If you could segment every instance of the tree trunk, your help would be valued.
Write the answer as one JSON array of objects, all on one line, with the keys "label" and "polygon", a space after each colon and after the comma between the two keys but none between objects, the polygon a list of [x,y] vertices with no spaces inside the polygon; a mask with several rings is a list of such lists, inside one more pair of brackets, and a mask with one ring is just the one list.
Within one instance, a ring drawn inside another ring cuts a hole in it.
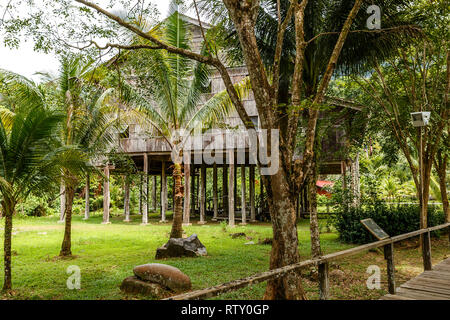
[{"label": "tree trunk", "polygon": [[59,222],[61,223],[64,221],[65,207],[66,206],[65,201],[65,183],[63,179],[61,179],[60,188],[60,217]]},{"label": "tree trunk", "polygon": [[441,152],[438,152],[436,158],[436,165],[435,165],[439,180],[440,190],[442,200],[444,216],[445,216],[445,222],[450,222],[450,215],[449,200],[447,195],[446,176],[448,156],[447,155],[443,157]]},{"label": "tree trunk", "polygon": [[424,223],[422,227],[422,228],[426,228],[429,227],[428,222],[428,205],[430,193],[431,174],[432,164],[432,162],[431,161],[427,161],[424,165],[424,173],[423,182],[424,186],[423,191],[424,189],[423,200],[424,215],[423,219]]},{"label": "tree trunk", "polygon": [[311,248],[311,258],[319,258],[321,255],[320,236],[318,219],[317,204],[317,188],[316,183],[317,177],[316,164],[313,164],[311,168],[311,173],[308,179],[308,195],[309,201],[308,201],[310,217],[310,226]]},{"label": "tree trunk", "polygon": [[174,166],[173,175],[175,187],[174,189],[175,195],[174,213],[173,218],[173,222],[171,231],[170,238],[182,238],[182,234],[183,230],[182,228],[183,216],[183,204],[182,206],[183,198],[182,175],[181,164],[175,163]]},{"label": "tree trunk", "polygon": [[[183,220],[183,224],[189,225],[190,223],[191,192],[191,181],[190,168],[190,164],[185,162],[184,167],[184,172],[185,176],[184,177],[185,181],[184,192],[184,207]],[[176,191],[175,194],[176,196]]]},{"label": "tree trunk", "polygon": [[65,188],[65,227],[64,236],[60,253],[60,256],[72,256],[71,247],[71,229],[72,215],[72,211],[73,201],[75,193],[75,189],[73,185],[67,184]]},{"label": "tree trunk", "polygon": [[13,215],[15,208],[15,204],[11,201],[4,199],[2,202],[2,208],[5,219],[4,240],[4,282],[2,292],[10,292],[12,289],[12,276],[11,259],[12,237]]},{"label": "tree trunk", "polygon": [[110,222],[110,174],[110,170],[108,165],[106,165],[104,169],[104,174],[105,176],[103,184],[103,219],[102,224],[109,224]]},{"label": "tree trunk", "polygon": [[90,213],[90,178],[89,173],[86,177],[86,185],[85,202],[85,215],[84,219],[86,220],[89,219]]},{"label": "tree trunk", "polygon": [[354,160],[352,161],[351,166],[351,181],[352,195],[353,205],[357,208],[360,204],[360,200],[361,196],[360,191],[360,177],[359,158],[359,154],[358,152]]},{"label": "tree trunk", "polygon": [[[295,209],[296,196],[291,193],[282,168],[281,167],[276,175],[263,177],[266,187],[270,185],[270,188],[266,188],[272,221],[273,235],[273,240],[270,262],[270,270],[299,262],[297,227],[297,219]],[[306,299],[303,289],[299,273],[291,273],[285,276],[268,282],[264,298],[274,300],[282,300],[287,299],[291,300]],[[270,179],[270,184],[266,182]]]},{"label": "tree trunk", "polygon": [[127,176],[125,176],[125,184],[124,189],[125,187],[124,194],[124,208],[125,222],[129,222],[130,220],[130,178],[127,174]]}]

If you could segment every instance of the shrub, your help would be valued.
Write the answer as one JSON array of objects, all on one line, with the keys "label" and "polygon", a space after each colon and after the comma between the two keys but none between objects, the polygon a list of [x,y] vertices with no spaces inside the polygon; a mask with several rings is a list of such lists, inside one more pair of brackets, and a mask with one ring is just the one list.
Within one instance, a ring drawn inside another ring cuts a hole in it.
[{"label": "shrub", "polygon": [[90,202],[90,206],[93,211],[96,211],[102,208],[103,206],[103,195],[101,195],[97,196],[91,197]]},{"label": "shrub", "polygon": [[[359,208],[349,208],[333,215],[330,222],[335,227],[339,234],[342,241],[350,243],[368,243],[376,240],[366,229],[359,220],[371,218],[390,236],[394,236],[414,231],[420,229],[420,207],[416,205],[401,205],[391,206],[381,203],[377,203],[376,205]],[[444,223],[444,216],[443,212],[438,210],[433,206],[429,206],[428,211],[428,224],[430,227]]]},{"label": "shrub", "polygon": [[22,215],[39,217],[48,215],[52,211],[48,204],[48,200],[44,198],[31,195],[23,202],[18,204],[16,209],[17,213]]}]

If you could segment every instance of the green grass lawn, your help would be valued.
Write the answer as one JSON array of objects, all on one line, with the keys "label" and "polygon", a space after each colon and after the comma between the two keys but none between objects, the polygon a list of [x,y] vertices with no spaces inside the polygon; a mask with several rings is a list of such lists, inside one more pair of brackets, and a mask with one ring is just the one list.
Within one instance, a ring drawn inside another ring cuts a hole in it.
[{"label": "green grass lawn", "polygon": [[[131,296],[123,294],[119,289],[121,281],[132,274],[133,267],[142,264],[154,262],[155,250],[167,241],[171,224],[159,224],[157,213],[150,216],[150,224],[145,226],[140,225],[140,216],[132,216],[133,223],[125,223],[122,216],[112,216],[110,225],[101,225],[101,215],[94,216],[87,221],[83,221],[81,216],[74,216],[73,229],[72,251],[75,257],[71,259],[58,259],[58,255],[63,235],[63,225],[57,223],[58,217],[29,218],[15,218],[13,236],[13,284],[14,294],[3,298],[14,299],[149,299],[153,297]],[[268,269],[271,245],[244,244],[248,242],[271,237],[271,226],[267,224],[254,224],[227,229],[223,224],[210,222],[202,227],[194,223],[191,227],[184,227],[187,235],[196,233],[208,251],[208,256],[196,258],[181,258],[159,261],[179,268],[191,278],[193,289],[199,289],[248,276]],[[365,282],[368,276],[365,272],[369,265],[377,264],[385,271],[385,265],[382,252],[375,251],[364,253],[338,261],[331,265],[331,270],[340,268],[345,274],[344,278],[331,278],[331,291],[333,299],[358,299],[377,298],[386,292],[386,284],[384,280],[382,290],[367,290]],[[397,270],[399,282],[404,281],[421,272],[421,259],[417,249],[401,247],[396,250]],[[220,296],[219,299],[261,299],[266,285],[264,283]],[[337,233],[326,233],[321,235],[322,248],[325,253],[336,252],[352,246],[339,242]],[[299,249],[302,259],[308,259],[310,251],[308,221],[303,220],[299,224]],[[66,281],[69,276],[66,272],[67,266],[76,265],[81,269],[81,290],[67,290]],[[305,288],[310,299],[317,299],[317,285],[314,268],[303,271]],[[443,239],[433,240],[433,260],[439,261],[448,254],[448,242]],[[230,233],[243,232],[252,239],[241,238],[232,239]],[[3,277],[3,256],[0,260],[1,283]],[[0,239],[3,244],[3,222],[0,231]]]}]

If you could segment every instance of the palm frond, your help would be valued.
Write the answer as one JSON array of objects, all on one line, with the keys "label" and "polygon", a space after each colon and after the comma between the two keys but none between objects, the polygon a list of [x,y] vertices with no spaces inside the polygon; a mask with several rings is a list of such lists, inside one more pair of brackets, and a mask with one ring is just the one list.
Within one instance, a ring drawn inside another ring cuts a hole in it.
[{"label": "palm frond", "polygon": [[[226,90],[224,90],[216,94],[208,100],[192,114],[190,115],[190,119],[186,125],[186,129],[193,130],[199,125],[210,126],[216,123],[223,121],[225,117],[235,110],[232,102]],[[245,98],[249,93],[251,89],[251,86],[249,77],[245,77],[244,79],[234,85],[240,99]]]},{"label": "palm frond", "polygon": [[2,122],[6,130],[10,130],[11,129],[15,114],[15,113],[8,109],[0,105],[0,119]]},{"label": "palm frond", "polygon": [[13,72],[4,69],[0,69],[0,83],[2,83],[10,90],[7,94],[11,99],[8,100],[13,102],[9,109],[13,111],[17,108],[33,108],[44,103],[45,98],[44,94],[37,84],[33,82],[33,81]]}]

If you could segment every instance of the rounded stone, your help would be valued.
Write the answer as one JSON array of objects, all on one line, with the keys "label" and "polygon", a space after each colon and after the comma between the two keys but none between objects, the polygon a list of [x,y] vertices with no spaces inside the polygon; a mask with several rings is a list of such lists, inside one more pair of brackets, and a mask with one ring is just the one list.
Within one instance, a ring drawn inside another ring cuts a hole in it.
[{"label": "rounded stone", "polygon": [[191,289],[191,281],[189,277],[177,268],[169,265],[154,263],[136,266],[133,270],[134,274],[141,280],[159,284],[164,286],[174,291],[186,291]]},{"label": "rounded stone", "polygon": [[131,294],[136,294],[149,295],[158,298],[164,297],[170,295],[169,291],[164,287],[159,284],[143,281],[135,276],[131,276],[124,279],[120,287],[123,292]]}]

